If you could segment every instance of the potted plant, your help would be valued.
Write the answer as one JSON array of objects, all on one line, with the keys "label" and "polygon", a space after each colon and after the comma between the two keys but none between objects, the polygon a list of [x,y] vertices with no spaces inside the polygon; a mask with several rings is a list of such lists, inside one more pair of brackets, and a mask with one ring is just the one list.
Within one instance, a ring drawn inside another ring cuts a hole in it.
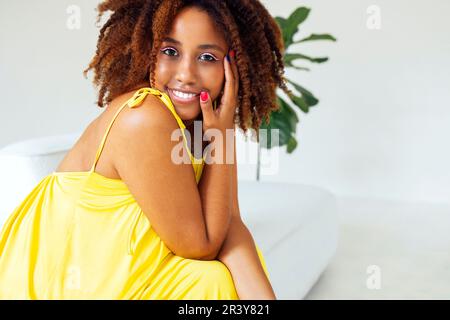
[{"label": "potted plant", "polygon": [[[279,129],[279,146],[287,145],[287,153],[291,153],[297,148],[297,141],[295,137],[296,129],[299,119],[295,109],[299,108],[303,113],[309,113],[309,108],[318,104],[319,100],[308,90],[291,79],[285,78],[288,84],[292,86],[297,93],[293,92],[288,96],[289,102],[277,95],[277,102],[279,109],[271,113],[269,123],[262,121],[261,129],[266,129],[268,134],[259,136],[257,163],[257,180],[259,180],[260,168],[261,145],[269,150],[272,146],[270,134],[270,129]],[[296,52],[287,52],[290,46],[304,42],[321,40],[336,41],[336,38],[328,34],[312,34],[299,40],[293,40],[299,30],[299,26],[306,20],[311,10],[305,7],[298,7],[288,18],[278,17],[274,17],[282,32],[285,49],[284,58],[283,60],[286,68],[292,68],[305,71],[310,71],[310,69],[303,66],[294,65],[293,62],[300,60],[305,60],[314,63],[322,63],[327,61],[329,57],[312,57]]]}]

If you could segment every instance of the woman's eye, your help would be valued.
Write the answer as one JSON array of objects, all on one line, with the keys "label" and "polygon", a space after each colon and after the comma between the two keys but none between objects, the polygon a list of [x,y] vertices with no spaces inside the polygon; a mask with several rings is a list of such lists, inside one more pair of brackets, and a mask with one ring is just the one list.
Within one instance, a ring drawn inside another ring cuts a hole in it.
[{"label": "woman's eye", "polygon": [[204,57],[209,57],[212,59],[208,59],[205,61],[212,61],[210,62],[218,60],[213,56],[209,54],[201,55]]},{"label": "woman's eye", "polygon": [[[163,52],[163,53],[167,51],[174,51],[175,53],[175,50],[171,48],[166,48],[160,51]],[[170,53],[169,56],[171,56]]]}]

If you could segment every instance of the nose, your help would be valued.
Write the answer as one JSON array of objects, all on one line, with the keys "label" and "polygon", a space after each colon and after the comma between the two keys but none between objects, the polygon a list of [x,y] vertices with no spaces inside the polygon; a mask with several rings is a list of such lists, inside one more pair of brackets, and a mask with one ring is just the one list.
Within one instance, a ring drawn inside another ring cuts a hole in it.
[{"label": "nose", "polygon": [[195,63],[191,61],[191,59],[187,57],[186,57],[177,65],[176,79],[178,82],[186,84],[193,84],[195,83],[196,75],[196,70]]}]

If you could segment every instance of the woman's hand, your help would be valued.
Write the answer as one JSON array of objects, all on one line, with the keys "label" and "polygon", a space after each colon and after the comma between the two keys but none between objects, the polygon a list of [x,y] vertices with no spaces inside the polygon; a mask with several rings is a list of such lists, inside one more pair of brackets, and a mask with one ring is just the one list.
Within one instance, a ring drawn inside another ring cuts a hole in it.
[{"label": "woman's hand", "polygon": [[[202,92],[200,95],[200,103],[203,116],[203,131],[208,137],[207,129],[218,129],[224,134],[226,133],[226,129],[234,129],[234,117],[238,102],[239,78],[237,67],[234,60],[234,52],[229,51],[230,63],[225,56],[224,58],[225,80],[224,90],[219,107],[213,110],[211,98],[208,92]],[[206,97],[206,101],[201,100]]]}]

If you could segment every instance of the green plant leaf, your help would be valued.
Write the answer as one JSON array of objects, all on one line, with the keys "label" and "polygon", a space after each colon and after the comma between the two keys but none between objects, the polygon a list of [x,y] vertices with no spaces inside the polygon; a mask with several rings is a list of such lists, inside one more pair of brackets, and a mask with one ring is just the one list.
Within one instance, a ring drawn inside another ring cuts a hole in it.
[{"label": "green plant leaf", "polygon": [[308,113],[309,111],[309,107],[307,103],[306,102],[303,97],[299,96],[293,95],[290,99],[293,103],[301,109],[304,113]]},{"label": "green plant leaf", "polygon": [[287,32],[285,31],[287,28],[287,20],[285,18],[276,16],[278,17],[274,17],[275,20],[280,27],[281,30],[283,35],[283,40],[284,38],[284,34]]},{"label": "green plant leaf", "polygon": [[275,19],[279,25],[283,35],[283,39],[286,50],[293,42],[293,36],[297,33],[299,25],[305,21],[309,14],[310,9],[305,7],[298,7],[287,19],[280,17],[275,17]]},{"label": "green plant leaf", "polygon": [[311,71],[309,70],[311,69],[304,67],[297,66],[291,65],[287,67],[291,67],[295,69],[307,71]]},{"label": "green plant leaf", "polygon": [[309,107],[317,105],[319,101],[312,93],[303,87],[289,79],[286,80],[293,85],[296,90],[302,94],[302,96]]},{"label": "green plant leaf", "polygon": [[297,41],[293,42],[293,44],[295,44],[303,42],[321,40],[325,40],[336,41],[336,38],[329,34],[311,34],[311,35],[307,37]]},{"label": "green plant leaf", "polygon": [[296,149],[297,145],[297,141],[295,137],[293,136],[291,136],[288,142],[287,147],[287,151],[289,154],[293,152]]},{"label": "green plant leaf", "polygon": [[327,61],[328,59],[328,57],[321,57],[315,58],[311,57],[298,53],[286,53],[284,56],[284,61],[286,65],[292,65],[292,61],[299,59],[304,59],[314,63],[322,63]]},{"label": "green plant leaf", "polygon": [[278,111],[271,112],[270,120],[270,124],[261,125],[261,129],[263,128],[267,130],[265,133],[261,132],[259,137],[261,146],[263,148],[270,149],[274,146],[271,138],[272,136],[272,130],[277,129],[279,130],[279,137],[278,146],[282,146],[287,144],[291,135],[292,129],[291,124],[282,113]]},{"label": "green plant leaf", "polygon": [[278,105],[280,105],[280,116],[285,118],[286,121],[289,122],[290,128],[291,128],[291,132],[295,133],[296,132],[296,128],[299,121],[298,115],[296,113],[289,104],[280,97],[277,97],[278,101]]}]

